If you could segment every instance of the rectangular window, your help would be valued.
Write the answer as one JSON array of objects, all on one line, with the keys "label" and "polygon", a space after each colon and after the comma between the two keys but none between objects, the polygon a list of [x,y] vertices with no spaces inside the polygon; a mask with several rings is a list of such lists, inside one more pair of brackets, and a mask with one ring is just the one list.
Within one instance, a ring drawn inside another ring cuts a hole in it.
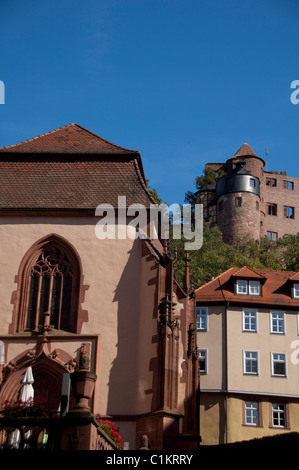
[{"label": "rectangular window", "polygon": [[286,354],[284,353],[272,353],[272,376],[275,376],[286,377]]},{"label": "rectangular window", "polygon": [[257,375],[258,375],[258,353],[255,351],[244,351],[244,374]]},{"label": "rectangular window", "polygon": [[207,372],[207,350],[205,349],[200,349],[199,352],[199,369],[201,374],[206,374]]},{"label": "rectangular window", "polygon": [[272,203],[268,203],[267,205],[267,209],[268,215],[276,216],[277,214],[277,204]]},{"label": "rectangular window", "polygon": [[299,283],[294,283],[293,286],[293,298],[297,298],[295,299],[299,298]]},{"label": "rectangular window", "polygon": [[272,425],[275,427],[286,427],[286,409],[285,405],[281,404],[272,404]]},{"label": "rectangular window", "polygon": [[275,232],[267,231],[267,237],[271,240],[272,240],[276,241],[278,237],[278,236],[277,232]]},{"label": "rectangular window", "polygon": [[255,187],[255,179],[254,178],[250,178],[250,185],[251,187]]},{"label": "rectangular window", "polygon": [[208,309],[206,308],[202,308],[198,307],[196,308],[197,324],[197,330],[203,331],[207,331],[208,327]]},{"label": "rectangular window", "polygon": [[243,295],[247,295],[256,296],[261,295],[261,286],[260,281],[256,281],[252,280],[248,281],[246,280],[238,279],[236,282],[236,294]]},{"label": "rectangular window", "polygon": [[257,332],[257,312],[256,310],[252,310],[246,309],[247,310],[243,310],[243,331],[253,332]]},{"label": "rectangular window", "polygon": [[291,181],[286,181],[285,179],[284,184],[284,188],[291,190],[295,189],[294,188],[294,183]]},{"label": "rectangular window", "polygon": [[256,402],[247,402],[249,401],[245,402],[245,424],[247,425],[251,425],[255,426],[259,425],[259,404]]},{"label": "rectangular window", "polygon": [[258,281],[249,281],[249,295],[260,295],[260,282]]},{"label": "rectangular window", "polygon": [[274,178],[266,178],[266,185],[269,186],[276,187],[277,185],[277,180]]},{"label": "rectangular window", "polygon": [[248,294],[248,284],[246,280],[242,280],[238,279],[236,283],[236,292],[237,294],[246,295]]},{"label": "rectangular window", "polygon": [[235,204],[238,208],[239,207],[242,205],[242,198],[240,197],[236,197],[235,200]]},{"label": "rectangular window", "polygon": [[285,313],[283,312],[271,312],[270,314],[271,328],[271,333],[278,334],[285,334]]},{"label": "rectangular window", "polygon": [[295,210],[294,207],[288,206],[284,206],[284,215],[287,219],[288,218],[294,219],[295,214]]}]

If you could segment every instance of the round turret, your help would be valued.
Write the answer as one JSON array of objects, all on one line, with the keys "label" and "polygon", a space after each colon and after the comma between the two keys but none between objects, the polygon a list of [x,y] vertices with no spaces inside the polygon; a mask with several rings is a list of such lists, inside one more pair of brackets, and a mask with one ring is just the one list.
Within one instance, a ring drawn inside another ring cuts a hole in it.
[{"label": "round turret", "polygon": [[238,160],[234,169],[218,180],[216,187],[217,209],[217,223],[223,234],[224,242],[231,243],[235,242],[237,238],[247,235],[258,240],[260,236],[260,179],[247,170],[247,161],[242,160]]}]

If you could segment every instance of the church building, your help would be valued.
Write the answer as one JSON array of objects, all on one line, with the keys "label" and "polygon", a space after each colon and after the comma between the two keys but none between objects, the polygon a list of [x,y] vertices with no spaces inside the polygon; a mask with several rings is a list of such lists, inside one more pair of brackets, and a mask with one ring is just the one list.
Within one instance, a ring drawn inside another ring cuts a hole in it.
[{"label": "church building", "polygon": [[[160,237],[137,237],[139,228],[134,225],[135,214],[127,209],[133,205],[145,208],[147,229],[151,223],[150,208],[156,204],[147,188],[140,152],[115,145],[77,124],[71,124],[23,142],[0,148],[0,242],[1,259],[0,306],[0,403],[18,398],[26,370],[32,367],[34,394],[42,398],[51,411],[60,411],[63,379],[78,370],[83,357],[87,358],[88,368],[96,378],[89,406],[93,415],[114,421],[128,450],[138,449],[145,434],[152,449],[198,449],[198,361],[196,339],[195,295],[189,280],[189,261],[186,255],[184,287],[179,286],[174,276],[176,257],[170,251],[168,242]],[[71,385],[68,406],[70,411],[74,403]],[[96,443],[90,442],[89,449],[96,449]],[[114,220],[106,217],[113,212]]]}]

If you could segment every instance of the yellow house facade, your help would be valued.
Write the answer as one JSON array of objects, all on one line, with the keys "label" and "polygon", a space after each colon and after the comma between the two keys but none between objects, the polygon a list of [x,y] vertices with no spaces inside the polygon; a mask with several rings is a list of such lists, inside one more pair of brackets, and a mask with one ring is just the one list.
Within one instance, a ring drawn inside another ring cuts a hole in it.
[{"label": "yellow house facade", "polygon": [[203,445],[214,445],[252,439],[284,432],[299,431],[299,371],[298,367],[299,337],[298,321],[299,307],[299,274],[294,272],[258,271],[245,268],[232,268],[196,290],[197,328],[200,368],[200,431]]}]

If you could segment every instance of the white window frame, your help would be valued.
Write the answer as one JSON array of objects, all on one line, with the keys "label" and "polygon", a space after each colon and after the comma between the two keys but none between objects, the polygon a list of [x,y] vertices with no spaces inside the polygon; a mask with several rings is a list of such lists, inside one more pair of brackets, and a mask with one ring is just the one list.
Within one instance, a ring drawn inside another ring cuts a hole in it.
[{"label": "white window frame", "polygon": [[299,283],[294,283],[292,287],[292,297],[295,299],[299,299]]},{"label": "white window frame", "polygon": [[[198,350],[199,354],[199,362],[201,362],[200,358],[205,358],[201,361],[204,363],[204,370],[201,370],[199,366],[199,370],[200,374],[207,374],[208,368],[207,359],[208,361],[208,350],[206,349],[202,349],[202,348]],[[201,357],[201,353],[204,353],[203,357],[202,355]]]},{"label": "white window frame", "polygon": [[[245,401],[244,409],[245,411],[245,424],[249,426],[258,426],[260,417],[259,416],[259,402]],[[249,411],[249,415],[247,417],[247,411]],[[255,418],[255,413],[256,415],[256,422],[254,422]]]},{"label": "white window frame", "polygon": [[[247,350],[243,350],[243,370],[244,375],[251,375],[255,376],[259,375],[259,355],[258,351]],[[249,360],[250,360],[253,365],[254,361],[256,364],[256,372],[254,371],[248,371],[246,365],[246,361]],[[256,358],[252,357],[253,354],[256,355]],[[250,355],[250,357],[245,357],[248,355]]]},{"label": "white window frame", "polygon": [[[272,377],[287,377],[287,354],[283,352],[271,352],[271,369]],[[277,363],[283,363],[285,372],[284,374],[280,374],[274,373],[274,364]],[[274,357],[274,355],[280,356],[284,356],[284,358],[282,361],[282,357],[278,357],[276,360]]]},{"label": "white window frame", "polygon": [[[248,282],[245,280],[241,279],[237,279],[236,284],[236,294],[241,295],[248,295]],[[242,285],[242,289],[240,292],[240,288]]]},{"label": "white window frame", "polygon": [[[271,334],[285,335],[286,333],[286,319],[285,312],[281,311],[270,311],[270,330]],[[281,321],[283,326],[283,331],[278,331],[278,329],[277,327],[277,331],[275,331],[276,327],[274,329],[274,325],[278,326]],[[274,318],[274,316],[280,316],[283,318]]]},{"label": "white window frame", "polygon": [[[279,404],[273,403],[271,408],[272,410],[272,426],[274,427],[285,428],[287,424],[286,421],[287,416],[286,413],[286,405],[284,404]],[[281,417],[283,417],[283,425],[279,424],[274,424],[274,413],[277,413],[277,418],[279,422],[281,421]],[[273,408],[276,407],[276,409]]]},{"label": "white window frame", "polygon": [[5,346],[3,341],[0,341],[0,365],[6,364],[5,363]]},{"label": "white window frame", "polygon": [[[257,309],[244,308],[243,311],[243,332],[257,332],[258,330],[258,323],[257,325],[258,317],[258,313]],[[248,327],[247,329],[245,323],[246,317],[248,320]],[[255,328],[252,327],[252,320],[255,321]]]},{"label": "white window frame", "polygon": [[[248,292],[249,290],[249,295],[253,296],[258,296],[260,295],[261,287],[260,281],[253,280],[249,280],[249,287]],[[254,287],[254,290],[251,289]],[[255,291],[256,289],[257,286],[257,291]]]},{"label": "white window frame", "polygon": [[255,280],[237,279],[236,282],[235,294],[240,295],[260,296],[261,294],[261,284],[259,280]]},{"label": "white window frame", "polygon": [[[206,307],[201,307],[197,306],[196,309],[196,323],[197,331],[208,331],[208,308]],[[202,320],[204,317],[206,326],[204,327],[201,326]]]}]

